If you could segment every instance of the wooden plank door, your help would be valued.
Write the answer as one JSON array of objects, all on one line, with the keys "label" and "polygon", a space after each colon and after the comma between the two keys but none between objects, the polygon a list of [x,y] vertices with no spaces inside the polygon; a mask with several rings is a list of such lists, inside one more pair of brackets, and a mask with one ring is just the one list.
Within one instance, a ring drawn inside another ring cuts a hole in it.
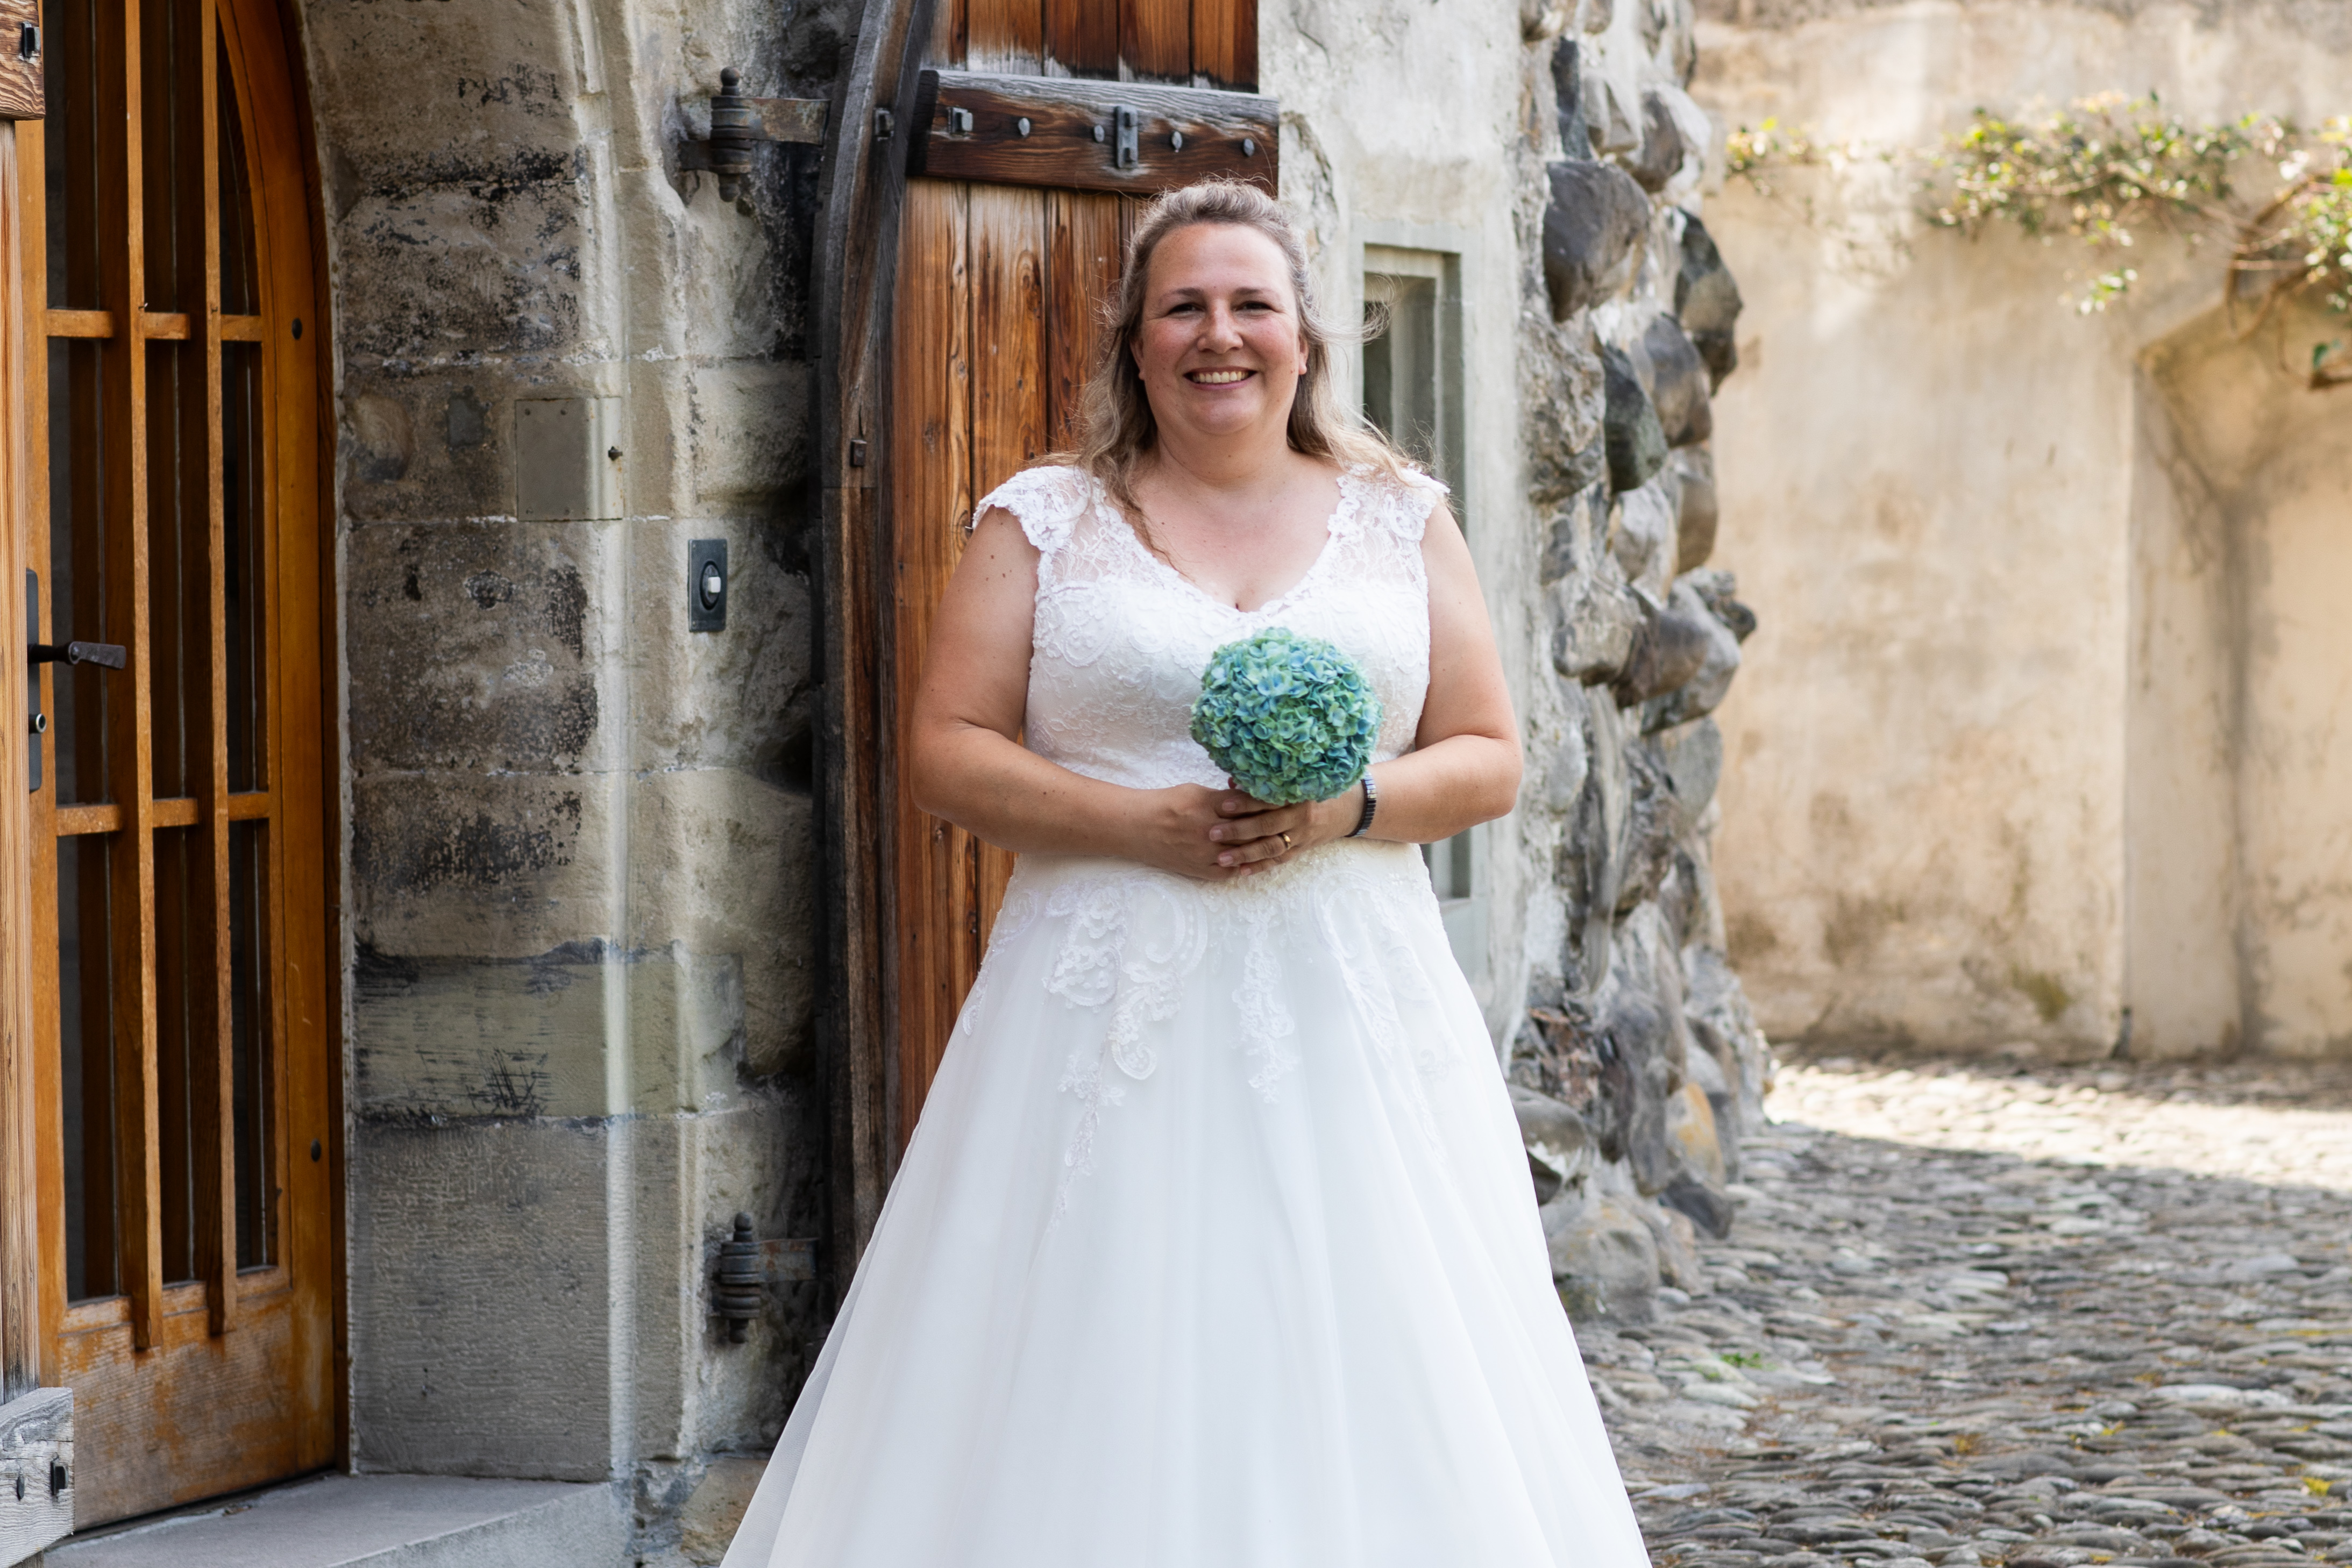
[{"label": "wooden plank door", "polygon": [[[1115,287],[1128,230],[1151,182],[1127,194],[1094,188],[918,177],[908,181],[900,221],[891,332],[887,578],[886,702],[894,755],[902,758],[931,614],[960,555],[976,499],[1034,460],[1072,445],[1078,395],[1098,349],[1100,310]],[[1253,90],[1256,70],[1255,0],[940,0],[924,64],[949,70]],[[894,1051],[897,1146],[909,1136],[981,959],[1013,857],[914,807],[904,767],[897,767],[885,850],[892,947],[885,993]],[[1172,113],[1214,109],[1215,91],[1147,99]],[[1274,149],[1264,129],[1252,154],[1270,173]]]},{"label": "wooden plank door", "polygon": [[[894,328],[892,538],[890,558],[898,755],[906,755],[915,677],[923,667],[929,619],[959,558],[976,500],[1023,467],[1068,443],[1076,393],[1095,349],[1094,308],[1114,287],[1129,200],[1117,195],[914,179],[907,193]],[[894,819],[898,1142],[909,1136],[1000,905],[1013,856],[915,808],[902,768]]]},{"label": "wooden plank door", "polygon": [[47,641],[119,644],[125,664],[47,663],[40,691],[50,719],[43,786],[30,797],[43,1381],[73,1389],[77,1416],[76,1522],[85,1526],[324,1466],[333,1456],[331,1188],[316,349],[310,230],[288,52],[274,7],[249,0],[51,0],[47,17],[50,118],[25,133],[22,285],[27,319],[27,542]]}]

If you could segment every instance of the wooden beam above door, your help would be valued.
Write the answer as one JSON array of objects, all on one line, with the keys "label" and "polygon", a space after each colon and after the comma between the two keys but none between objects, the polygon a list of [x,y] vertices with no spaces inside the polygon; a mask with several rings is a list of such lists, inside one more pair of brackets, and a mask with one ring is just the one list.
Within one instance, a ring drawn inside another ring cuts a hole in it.
[{"label": "wooden beam above door", "polygon": [[908,172],[940,178],[1151,195],[1210,177],[1227,176],[1277,189],[1278,105],[1272,98],[1235,92],[1069,78],[924,70],[919,82]]}]

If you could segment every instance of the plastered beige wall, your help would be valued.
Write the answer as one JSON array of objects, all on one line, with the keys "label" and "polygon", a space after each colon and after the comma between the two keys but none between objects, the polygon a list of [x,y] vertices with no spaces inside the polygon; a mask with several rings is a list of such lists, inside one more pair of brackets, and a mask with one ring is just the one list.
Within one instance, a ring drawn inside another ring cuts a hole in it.
[{"label": "plastered beige wall", "polygon": [[[2352,1050],[2352,794],[2343,781],[2352,697],[2352,643],[2326,600],[2347,565],[2352,405],[2298,390],[2266,346],[2227,342],[2210,319],[2220,284],[2211,256],[2157,235],[2135,247],[2136,297],[2104,316],[2078,317],[2069,303],[2092,263],[2079,248],[1996,233],[1975,242],[1920,226],[1902,177],[1868,160],[1779,177],[1769,198],[1736,183],[1711,199],[1707,220],[1745,292],[1740,370],[1716,403],[1724,538],[1719,555],[1765,616],[1722,722],[1727,746],[1718,871],[1735,959],[1771,1033],[1857,1042],[2105,1052],[2129,1030],[2132,1053]],[[2263,110],[2309,120],[2352,108],[2352,12],[2317,5],[1841,5],[1832,0],[1724,0],[1702,26],[1695,96],[1724,124],[1779,120],[1830,141],[1921,145],[1980,105],[2018,112],[2103,90],[2156,91],[2193,116]]]}]

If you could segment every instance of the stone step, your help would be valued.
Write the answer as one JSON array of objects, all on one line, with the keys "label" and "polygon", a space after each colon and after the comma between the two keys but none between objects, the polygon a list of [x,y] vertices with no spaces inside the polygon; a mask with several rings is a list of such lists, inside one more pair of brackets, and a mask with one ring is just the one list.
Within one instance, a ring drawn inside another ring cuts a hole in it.
[{"label": "stone step", "polygon": [[608,1486],[426,1476],[330,1474],[296,1481],[214,1505],[60,1542],[36,1562],[47,1568],[621,1568],[626,1558],[628,1522],[619,1496]]}]

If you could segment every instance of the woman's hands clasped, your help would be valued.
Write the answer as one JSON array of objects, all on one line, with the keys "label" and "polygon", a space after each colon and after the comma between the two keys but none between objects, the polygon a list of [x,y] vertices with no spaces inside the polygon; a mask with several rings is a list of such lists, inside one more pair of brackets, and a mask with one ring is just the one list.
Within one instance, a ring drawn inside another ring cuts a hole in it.
[{"label": "woman's hands clasped", "polygon": [[1192,784],[1150,791],[1141,817],[1146,837],[1134,857],[1159,867],[1201,880],[1222,881],[1255,874],[1320,843],[1347,835],[1360,815],[1361,788],[1356,785],[1332,800],[1284,807],[1272,806],[1235,789],[1218,790]]}]

